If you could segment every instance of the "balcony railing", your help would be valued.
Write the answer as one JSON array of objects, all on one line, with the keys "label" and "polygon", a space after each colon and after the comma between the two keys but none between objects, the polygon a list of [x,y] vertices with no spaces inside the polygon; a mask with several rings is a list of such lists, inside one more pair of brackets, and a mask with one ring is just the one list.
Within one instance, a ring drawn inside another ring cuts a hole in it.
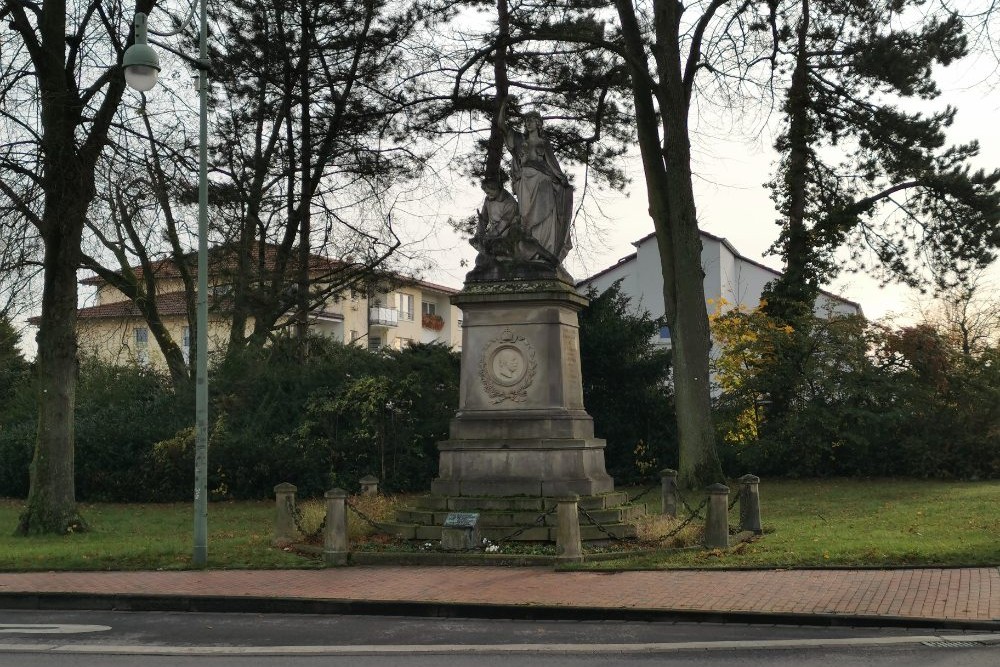
[{"label": "balcony railing", "polygon": [[369,309],[369,323],[372,325],[391,327],[398,326],[399,312],[397,308],[380,307],[376,306]]}]

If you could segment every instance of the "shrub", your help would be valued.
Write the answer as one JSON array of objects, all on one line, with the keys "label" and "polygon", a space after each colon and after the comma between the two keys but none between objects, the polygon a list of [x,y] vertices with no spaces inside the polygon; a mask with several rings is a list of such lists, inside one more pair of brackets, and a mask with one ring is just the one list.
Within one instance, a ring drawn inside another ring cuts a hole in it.
[{"label": "shrub", "polygon": [[778,326],[761,310],[735,310],[712,318],[713,333],[722,350],[715,364],[716,379],[724,390],[717,401],[720,453],[725,468],[731,473],[751,471],[763,475],[791,477],[856,476],[896,476],[950,478],[1000,477],[1000,376],[995,367],[996,349],[978,355],[958,354],[939,333],[925,325],[897,330],[873,325],[860,318],[802,318],[793,326]]},{"label": "shrub", "polygon": [[[153,473],[152,444],[172,436],[182,427],[193,422],[193,399],[188,393],[177,394],[164,374],[133,366],[113,366],[89,360],[81,365],[78,386],[75,424],[76,444],[76,481],[78,499],[88,501],[166,500],[178,499],[177,492],[162,496],[162,481]],[[192,488],[189,484],[180,498],[189,498]]]},{"label": "shrub", "polygon": [[663,322],[651,318],[648,313],[634,314],[629,297],[621,293],[619,280],[603,293],[589,292],[590,303],[580,314],[580,349],[585,407],[594,420],[595,435],[606,439],[605,461],[608,472],[621,482],[647,477],[666,466],[676,466],[677,456],[676,420],[673,411],[672,388],[670,381],[670,351],[656,347],[652,341],[659,331]]}]

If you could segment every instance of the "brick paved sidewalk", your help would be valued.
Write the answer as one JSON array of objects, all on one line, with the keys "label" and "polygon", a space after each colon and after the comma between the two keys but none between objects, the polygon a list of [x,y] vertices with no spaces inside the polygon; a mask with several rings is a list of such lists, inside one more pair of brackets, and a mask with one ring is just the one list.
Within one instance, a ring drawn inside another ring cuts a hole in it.
[{"label": "brick paved sidewalk", "polygon": [[58,593],[109,595],[135,595],[253,597],[291,599],[543,606],[561,608],[837,616],[869,618],[876,617],[952,621],[1000,622],[1000,568],[865,570],[681,571],[601,573],[585,572],[555,572],[547,568],[452,567],[390,567],[372,566],[319,570],[138,572],[0,573],[0,603],[13,594]]}]

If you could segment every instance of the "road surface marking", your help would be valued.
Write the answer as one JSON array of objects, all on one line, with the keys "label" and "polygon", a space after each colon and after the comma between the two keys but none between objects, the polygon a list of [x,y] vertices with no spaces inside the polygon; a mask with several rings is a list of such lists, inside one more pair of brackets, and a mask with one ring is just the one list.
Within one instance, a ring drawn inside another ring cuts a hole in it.
[{"label": "road surface marking", "polygon": [[101,632],[111,630],[111,626],[101,625],[57,624],[6,624],[0,623],[0,634],[68,634]]},{"label": "road surface marking", "polygon": [[341,656],[415,654],[450,654],[593,653],[613,654],[670,652],[692,650],[725,650],[812,648],[827,648],[919,644],[930,641],[950,641],[957,640],[987,642],[982,648],[996,648],[1000,643],[1000,634],[976,635],[922,635],[883,637],[775,640],[616,644],[504,644],[470,645],[443,644],[437,645],[352,645],[330,646],[179,646],[75,644],[56,645],[0,644],[0,652],[45,652],[91,654],[148,655],[335,655]]}]

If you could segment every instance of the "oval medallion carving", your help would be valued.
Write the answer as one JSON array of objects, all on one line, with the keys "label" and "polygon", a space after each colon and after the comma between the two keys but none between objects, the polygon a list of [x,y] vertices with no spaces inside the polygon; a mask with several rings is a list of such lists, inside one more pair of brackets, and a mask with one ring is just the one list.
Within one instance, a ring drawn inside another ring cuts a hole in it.
[{"label": "oval medallion carving", "polygon": [[480,376],[485,390],[495,404],[508,400],[521,403],[526,399],[527,389],[531,384],[537,369],[534,349],[523,336],[516,335],[509,329],[505,329],[501,336],[491,341],[484,347],[480,364]]}]

